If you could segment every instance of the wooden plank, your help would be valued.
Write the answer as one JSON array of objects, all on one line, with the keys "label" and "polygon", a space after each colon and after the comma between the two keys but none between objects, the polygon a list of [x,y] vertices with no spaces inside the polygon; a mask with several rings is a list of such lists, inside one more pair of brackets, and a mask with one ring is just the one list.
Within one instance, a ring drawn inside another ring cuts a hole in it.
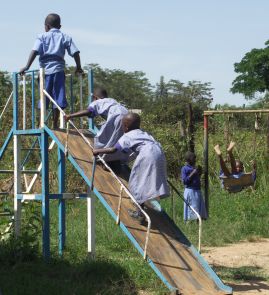
[{"label": "wooden plank", "polygon": [[[215,282],[213,281],[194,255],[190,248],[191,245],[183,237],[173,223],[169,220],[165,214],[155,212],[148,209],[147,212],[151,218],[152,222],[152,226],[148,249],[148,256],[172,286],[176,287],[184,294],[206,295],[229,294],[219,289]],[[110,172],[103,170],[100,166],[96,166],[96,170],[94,186],[99,191],[116,214],[120,195],[120,184],[115,180]],[[89,147],[77,133],[76,131],[70,130],[69,137],[69,152],[75,159],[78,164],[83,170],[90,180],[91,179],[92,163],[92,153]],[[146,234],[146,227],[140,224],[129,217],[127,210],[134,206],[129,198],[123,193],[122,207],[120,216],[122,221],[139,244],[144,249]],[[66,137],[65,131],[58,130],[54,132],[60,141],[65,145]],[[128,174],[126,172],[120,175],[120,179],[127,185]],[[89,132],[83,131],[84,135],[93,142]]]}]

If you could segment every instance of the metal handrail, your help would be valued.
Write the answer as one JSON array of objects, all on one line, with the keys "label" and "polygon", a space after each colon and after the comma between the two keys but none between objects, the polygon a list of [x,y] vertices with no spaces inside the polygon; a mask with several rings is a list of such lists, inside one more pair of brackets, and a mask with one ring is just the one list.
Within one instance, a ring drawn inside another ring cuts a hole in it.
[{"label": "metal handrail", "polygon": [[[123,183],[117,176],[114,172],[107,164],[103,159],[102,157],[98,155],[98,160],[105,166],[107,170],[109,170],[112,175],[121,186],[130,198],[136,205],[140,210],[147,220],[148,224],[147,232],[144,250],[144,259],[146,259],[147,255],[146,256],[148,244],[150,231],[151,227],[151,220],[147,213],[146,213],[140,205],[135,199],[129,191],[128,189]],[[44,88],[43,92],[56,107],[60,112],[64,117],[66,114],[53,98],[50,95]],[[79,130],[71,120],[69,120],[70,123],[78,133],[83,139],[89,147],[93,150],[93,147],[89,140],[85,137],[83,133]],[[118,217],[119,215],[120,211],[119,213],[118,211]],[[67,149],[68,151],[68,146]]]},{"label": "metal handrail", "polygon": [[184,202],[195,214],[197,216],[199,223],[198,241],[198,250],[200,254],[201,252],[201,244],[202,228],[202,220],[200,214],[185,200],[181,195],[177,188],[168,180],[168,182],[171,187]]}]

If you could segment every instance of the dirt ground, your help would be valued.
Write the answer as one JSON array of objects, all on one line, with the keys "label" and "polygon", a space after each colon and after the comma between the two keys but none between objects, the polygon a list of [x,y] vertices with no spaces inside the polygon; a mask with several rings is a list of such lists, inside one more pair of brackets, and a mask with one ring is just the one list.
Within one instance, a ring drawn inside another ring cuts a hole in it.
[{"label": "dirt ground", "polygon": [[[246,269],[250,269],[254,270],[254,276],[246,276],[246,278],[240,281],[236,280],[222,280],[227,284],[233,288],[233,295],[250,294],[269,295],[269,282],[264,279],[265,277],[269,278],[269,239],[263,239],[253,242],[242,242],[223,247],[209,248],[204,249],[203,255],[209,264],[218,268],[237,269],[243,267]],[[257,275],[255,275],[255,268],[257,271]]]}]

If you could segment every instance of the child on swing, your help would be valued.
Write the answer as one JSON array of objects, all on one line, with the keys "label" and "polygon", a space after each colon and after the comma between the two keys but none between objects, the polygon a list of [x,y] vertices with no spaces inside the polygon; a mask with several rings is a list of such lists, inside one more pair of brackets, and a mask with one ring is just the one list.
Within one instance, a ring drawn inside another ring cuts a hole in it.
[{"label": "child on swing", "polygon": [[[181,172],[181,178],[183,183],[185,187],[184,192],[184,197],[185,201],[195,209],[202,219],[207,219],[207,214],[201,190],[201,184],[200,179],[202,172],[202,166],[196,166],[196,155],[192,152],[188,151],[185,156],[186,165],[182,167]],[[184,201],[184,221],[193,220],[197,219],[196,215]]]},{"label": "child on swing", "polygon": [[[241,177],[246,174],[244,170],[244,166],[242,162],[239,160],[234,158],[233,152],[232,152],[235,145],[235,144],[236,143],[231,141],[227,149],[227,150],[229,156],[231,167],[231,172],[228,168],[222,156],[222,155],[219,144],[217,144],[214,148],[215,152],[219,159],[221,169],[220,174],[220,178],[226,177],[229,178],[235,178],[239,179]],[[229,191],[232,192],[237,192],[241,191],[244,187],[240,185],[237,185],[229,187]],[[254,160],[252,163],[253,167],[252,174],[253,181],[257,180],[256,179],[256,164]]]}]

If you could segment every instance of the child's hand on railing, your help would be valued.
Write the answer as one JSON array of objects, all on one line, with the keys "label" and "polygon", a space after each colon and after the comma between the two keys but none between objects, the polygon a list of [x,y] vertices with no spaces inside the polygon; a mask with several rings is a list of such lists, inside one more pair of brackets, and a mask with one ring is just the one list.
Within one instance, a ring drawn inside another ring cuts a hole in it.
[{"label": "child's hand on railing", "polygon": [[81,67],[77,67],[75,71],[75,74],[81,74],[83,76],[84,75],[84,71],[83,70]]},{"label": "child's hand on railing", "polygon": [[93,149],[93,154],[94,156],[98,156],[100,152],[99,151],[98,149]]},{"label": "child's hand on railing", "polygon": [[25,74],[25,70],[26,71],[30,68],[24,67],[22,69],[21,68],[19,72],[18,72],[21,76]]},{"label": "child's hand on railing", "polygon": [[68,122],[70,120],[71,116],[70,115],[66,115],[65,113],[64,118],[65,122]]}]

